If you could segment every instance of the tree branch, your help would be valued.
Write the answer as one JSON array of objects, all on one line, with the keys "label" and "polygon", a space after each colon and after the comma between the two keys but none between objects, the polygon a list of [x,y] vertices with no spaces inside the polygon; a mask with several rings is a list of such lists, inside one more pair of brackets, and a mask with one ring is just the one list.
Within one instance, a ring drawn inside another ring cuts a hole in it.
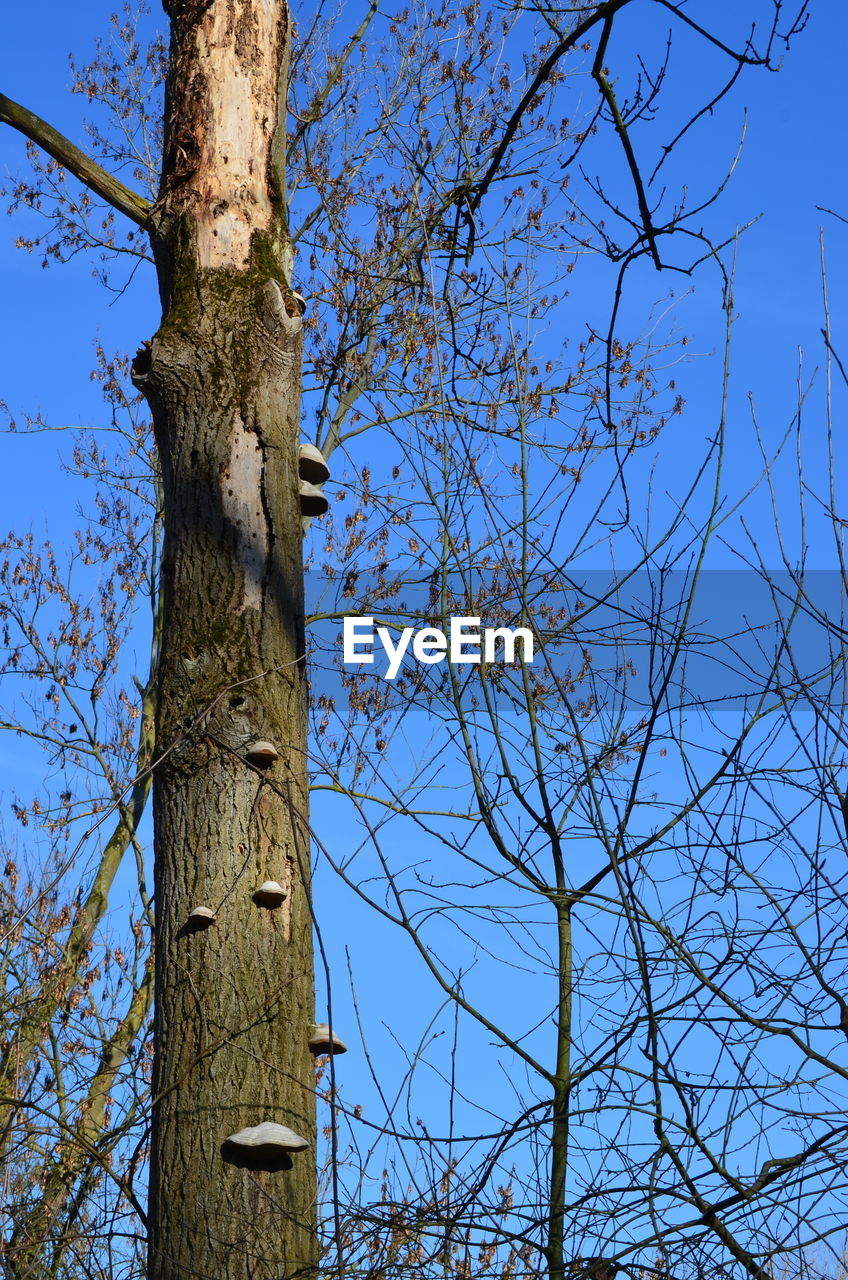
[{"label": "tree branch", "polygon": [[628,132],[611,84],[604,70],[603,63],[612,29],[612,13],[605,18],[603,31],[593,67],[592,74],[611,113],[616,131],[622,144],[635,188],[644,231],[654,263],[658,270],[663,269],[656,242],[656,234],[641,175]]},{"label": "tree branch", "polygon": [[521,121],[538,93],[549,79],[557,64],[597,23],[611,18],[631,0],[606,0],[562,38],[542,63],[512,114],[500,140],[495,148],[489,165],[481,180],[474,184],[473,191],[468,201],[469,212],[473,215],[477,210],[517,132]]},{"label": "tree branch", "polygon": [[109,173],[41,118],[0,93],[0,123],[8,124],[44,150],[92,191],[143,229],[147,227],[152,205]]}]

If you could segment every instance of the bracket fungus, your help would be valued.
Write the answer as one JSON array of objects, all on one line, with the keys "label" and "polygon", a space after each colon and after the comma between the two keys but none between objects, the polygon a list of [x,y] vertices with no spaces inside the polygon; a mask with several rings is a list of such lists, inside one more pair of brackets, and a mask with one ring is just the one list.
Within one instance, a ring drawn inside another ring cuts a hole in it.
[{"label": "bracket fungus", "polygon": [[264,1171],[275,1171],[292,1168],[291,1153],[306,1150],[308,1142],[289,1128],[274,1122],[267,1121],[254,1126],[246,1128],[226,1138],[221,1146],[221,1154],[224,1161],[240,1168]]},{"label": "bracket fungus", "polygon": [[324,457],[318,448],[310,443],[304,443],[300,445],[298,463],[300,478],[314,485],[320,485],[329,478],[330,472]]},{"label": "bracket fungus", "polygon": [[316,1056],[328,1054],[341,1054],[347,1052],[347,1045],[333,1032],[331,1033],[329,1024],[323,1023],[312,1026],[308,1045],[311,1053]]},{"label": "bracket fungus", "polygon": [[187,925],[188,930],[192,932],[198,932],[206,929],[212,926],[216,921],[216,913],[206,906],[199,906],[192,909],[188,916]]},{"label": "bracket fungus", "polygon": [[315,517],[324,515],[329,510],[329,503],[322,490],[318,486],[301,479],[299,487],[300,508],[302,516]]},{"label": "bracket fungus", "polygon": [[249,744],[245,751],[245,759],[251,764],[258,768],[267,769],[279,758],[277,750],[271,742],[260,740]]},{"label": "bracket fungus", "polygon": [[273,908],[280,906],[287,896],[286,892],[278,882],[269,880],[262,883],[253,894],[253,901],[259,906]]}]

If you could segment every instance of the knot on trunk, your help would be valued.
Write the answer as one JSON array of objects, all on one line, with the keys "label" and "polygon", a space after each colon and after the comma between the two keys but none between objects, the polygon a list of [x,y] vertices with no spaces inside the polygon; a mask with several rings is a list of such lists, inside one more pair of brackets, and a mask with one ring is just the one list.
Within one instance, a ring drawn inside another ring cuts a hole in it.
[{"label": "knot on trunk", "polygon": [[271,334],[287,338],[293,338],[301,332],[303,307],[293,293],[289,292],[284,294],[278,283],[272,279],[268,279],[261,288],[261,307],[262,317]]},{"label": "knot on trunk", "polygon": [[144,340],[136,352],[131,365],[131,379],[136,388],[143,392],[149,376],[152,364],[152,341]]}]

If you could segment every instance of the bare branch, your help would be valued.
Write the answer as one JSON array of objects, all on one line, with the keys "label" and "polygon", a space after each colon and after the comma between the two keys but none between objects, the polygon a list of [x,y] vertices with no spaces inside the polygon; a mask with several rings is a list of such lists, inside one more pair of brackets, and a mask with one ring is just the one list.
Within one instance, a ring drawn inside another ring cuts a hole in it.
[{"label": "bare branch", "polygon": [[611,113],[616,131],[622,144],[633,181],[645,235],[649,245],[652,258],[658,271],[663,268],[656,242],[656,234],[641,175],[626,125],[611,84],[604,70],[603,61],[612,30],[612,13],[605,20],[602,36],[599,43],[592,74]]},{"label": "bare branch", "polygon": [[109,173],[41,118],[0,93],[0,122],[8,124],[43,149],[97,195],[142,228],[147,228],[152,205]]},{"label": "bare branch", "polygon": [[469,211],[473,214],[477,209],[496,174],[525,114],[538,93],[550,78],[557,64],[599,21],[611,19],[617,11],[623,8],[631,0],[607,0],[563,37],[543,62],[511,116],[484,175],[475,188],[473,197],[469,200]]}]

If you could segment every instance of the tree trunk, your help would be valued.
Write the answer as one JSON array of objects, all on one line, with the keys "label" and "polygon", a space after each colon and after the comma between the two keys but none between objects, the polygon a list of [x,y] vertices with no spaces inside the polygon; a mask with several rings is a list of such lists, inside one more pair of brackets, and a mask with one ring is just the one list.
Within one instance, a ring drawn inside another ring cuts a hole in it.
[{"label": "tree trunk", "polygon": [[[156,1280],[181,1276],[273,1280],[313,1272],[317,1261],[314,1076],[307,1041],[314,1013],[307,807],[302,561],[297,469],[302,323],[292,286],[281,180],[289,15],[281,0],[171,3],[171,62],[167,88],[165,160],[153,238],[163,303],[162,326],[134,362],[134,378],[150,402],[163,474],[165,518],[163,638],[157,719],[158,764],[155,775],[156,1043],[150,1201],[150,1276]],[[239,1167],[221,1154],[227,1135],[267,1120],[286,1125],[308,1141],[308,1150],[283,1159],[288,1168]],[[277,909],[255,904],[253,892],[265,880],[278,881],[288,895]],[[271,742],[279,755],[271,764],[248,758],[254,741]],[[187,922],[198,905],[216,913],[212,927],[194,931]]]},{"label": "tree trunk", "polygon": [[561,858],[558,852],[556,857],[557,881],[557,898],[555,903],[557,918],[558,948],[558,997],[556,1013],[557,1045],[552,1106],[551,1163],[549,1198],[547,1256],[549,1280],[563,1280],[565,1273],[566,1209],[565,1200],[567,1175],[571,1095],[571,1072],[573,953],[570,903],[565,900]]}]

